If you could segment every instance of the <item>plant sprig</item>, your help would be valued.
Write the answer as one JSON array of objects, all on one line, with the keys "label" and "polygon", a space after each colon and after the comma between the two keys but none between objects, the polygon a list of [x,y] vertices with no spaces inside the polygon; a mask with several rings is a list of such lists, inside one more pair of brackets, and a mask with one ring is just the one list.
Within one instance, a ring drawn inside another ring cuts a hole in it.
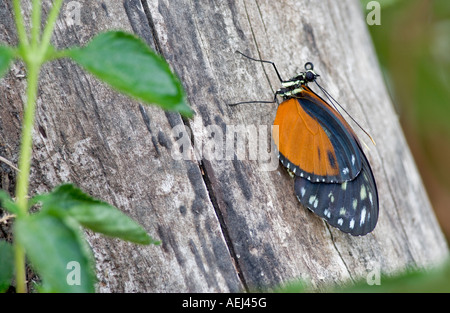
[{"label": "plant sprig", "polygon": [[[20,59],[24,62],[27,72],[26,102],[24,110],[17,181],[14,202],[5,191],[0,191],[0,201],[2,208],[15,215],[14,228],[14,242],[12,246],[4,241],[0,241],[1,254],[8,257],[9,261],[0,263],[0,291],[10,284],[15,267],[16,292],[26,292],[25,255],[27,255],[32,265],[43,281],[42,290],[62,292],[94,292],[95,277],[92,254],[80,230],[80,225],[106,235],[141,244],[159,244],[150,237],[141,226],[113,206],[90,197],[71,184],[63,184],[46,195],[38,195],[29,200],[29,184],[32,149],[32,132],[34,125],[40,68],[44,63],[58,58],[69,57],[95,76],[120,92],[147,104],[155,104],[166,110],[176,111],[188,117],[192,116],[193,112],[187,104],[186,97],[179,79],[171,72],[168,64],[141,40],[130,34],[120,31],[111,31],[97,35],[87,46],[60,50],[51,45],[51,39],[55,24],[64,0],[55,0],[47,18],[45,26],[41,33],[41,22],[42,0],[33,0],[32,5],[30,35],[27,34],[21,9],[20,0],[13,0],[14,16],[19,42],[17,47],[0,45],[0,78],[8,69],[13,60]],[[64,274],[68,272],[67,266],[71,262],[81,265],[80,284],[69,284]],[[43,206],[39,213],[29,214],[29,207],[38,202]],[[14,263],[9,260],[14,254]]]}]

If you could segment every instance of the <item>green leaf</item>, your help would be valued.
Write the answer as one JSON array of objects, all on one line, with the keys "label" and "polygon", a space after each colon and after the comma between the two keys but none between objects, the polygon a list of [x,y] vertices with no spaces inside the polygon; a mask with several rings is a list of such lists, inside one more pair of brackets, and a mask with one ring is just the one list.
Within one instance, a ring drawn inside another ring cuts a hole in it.
[{"label": "green leaf", "polygon": [[42,204],[42,210],[58,215],[67,215],[72,217],[76,220],[83,226],[92,230],[109,236],[116,237],[139,244],[156,244],[160,243],[152,239],[140,225],[116,208],[107,203],[95,199],[86,194],[71,184],[64,184],[54,189],[51,193],[45,195],[41,195],[35,198],[35,201],[40,201]]},{"label": "green leaf", "polygon": [[450,293],[450,261],[446,259],[446,262],[437,266],[425,269],[408,269],[404,271],[389,275],[381,273],[375,273],[379,277],[375,277],[378,284],[369,285],[368,282],[371,278],[370,276],[357,281],[350,286],[346,286],[334,291],[353,293],[409,293]]},{"label": "green leaf", "polygon": [[73,48],[67,51],[67,55],[93,74],[119,91],[144,102],[156,104],[167,110],[177,111],[186,116],[191,117],[193,112],[186,103],[186,98],[180,81],[171,71],[167,63],[155,53],[141,40],[130,34],[119,32],[108,32],[97,35],[85,48]]},{"label": "green leaf", "polygon": [[13,250],[12,245],[7,242],[2,240],[0,243],[0,293],[4,292],[9,288],[14,272],[14,265]]},{"label": "green leaf", "polygon": [[12,60],[15,56],[15,52],[11,47],[5,46],[0,46],[0,79],[9,68],[9,65]]},{"label": "green leaf", "polygon": [[67,220],[41,212],[40,213],[16,219],[14,231],[15,237],[25,248],[26,254],[33,267],[39,275],[43,282],[44,290],[54,292],[94,292],[95,276],[93,258],[92,253],[86,249],[87,244],[84,240],[77,224]]},{"label": "green leaf", "polygon": [[0,206],[10,212],[10,213],[17,214],[19,213],[19,210],[16,204],[11,198],[9,194],[5,191],[0,189]]}]

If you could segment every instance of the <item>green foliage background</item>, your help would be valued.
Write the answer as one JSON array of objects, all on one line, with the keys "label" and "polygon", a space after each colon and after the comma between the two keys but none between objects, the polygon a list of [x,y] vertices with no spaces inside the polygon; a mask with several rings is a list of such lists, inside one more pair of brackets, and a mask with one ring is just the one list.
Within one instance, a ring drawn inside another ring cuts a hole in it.
[{"label": "green foliage background", "polygon": [[[448,161],[450,157],[450,0],[379,0],[381,11],[381,25],[368,26],[391,95],[405,133],[439,221],[447,238],[450,238],[450,165]],[[368,13],[367,4],[370,0],[361,0],[363,12]]]}]

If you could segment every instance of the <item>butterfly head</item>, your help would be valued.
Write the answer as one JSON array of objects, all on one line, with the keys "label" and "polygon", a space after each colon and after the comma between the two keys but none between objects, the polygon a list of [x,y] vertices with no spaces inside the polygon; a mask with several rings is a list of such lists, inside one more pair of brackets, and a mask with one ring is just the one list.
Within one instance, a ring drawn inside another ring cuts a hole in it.
[{"label": "butterfly head", "polygon": [[302,73],[304,77],[305,83],[311,82],[315,81],[315,80],[319,75],[314,72],[314,67],[313,63],[309,62],[308,61],[305,65],[305,69],[306,71]]},{"label": "butterfly head", "polygon": [[304,90],[303,89],[302,86],[306,85],[310,82],[314,82],[319,75],[314,72],[314,65],[310,62],[305,63],[305,71],[286,81],[282,81],[282,88],[277,91],[277,94],[283,96],[284,98],[288,98],[294,96]]}]

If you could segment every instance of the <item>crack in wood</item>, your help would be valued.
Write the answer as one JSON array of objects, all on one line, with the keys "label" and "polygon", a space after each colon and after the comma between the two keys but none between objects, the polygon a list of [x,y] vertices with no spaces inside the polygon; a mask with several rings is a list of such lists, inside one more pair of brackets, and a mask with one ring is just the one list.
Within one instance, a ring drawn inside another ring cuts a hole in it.
[{"label": "crack in wood", "polygon": [[158,157],[160,156],[160,152],[158,146],[158,141],[151,129],[150,120],[150,118],[147,113],[143,105],[139,105],[139,109],[146,128],[150,134],[152,143],[155,149],[156,153]]},{"label": "crack in wood", "polygon": [[344,266],[347,271],[352,282],[356,282],[355,281],[347,264],[345,261],[345,260],[341,254],[340,250],[337,247],[335,243],[335,242],[331,228],[329,227],[332,227],[325,222],[324,223],[330,235],[331,241],[333,246],[337,253],[338,253],[339,257],[344,265]]},{"label": "crack in wood", "polygon": [[[247,8],[247,6],[244,0],[244,6],[247,20],[248,20],[249,25],[253,40],[256,47],[257,52],[258,56],[259,59],[263,59],[259,46],[254,30]],[[262,62],[261,65],[265,76],[267,80],[272,93],[273,93],[274,95],[275,91],[274,87],[273,87],[268,74]],[[257,2],[256,3],[258,9],[258,13],[265,28],[265,26],[264,19],[261,13],[260,7],[259,6]],[[266,30],[265,31],[267,34]],[[277,102],[278,104],[278,99]]]},{"label": "crack in wood", "polygon": [[[214,209],[219,222],[222,234],[224,238],[238,275],[239,279],[247,292],[249,291],[248,285],[239,264],[239,259],[233,245],[232,240],[229,233],[228,228],[218,204],[217,199],[214,192],[214,187],[210,180],[208,175],[208,171],[201,161],[198,164],[201,171],[203,180],[207,190],[209,199]],[[209,162],[205,160],[204,162]]]},{"label": "crack in wood", "polygon": [[[208,171],[200,159],[197,163],[201,175],[208,194],[208,198],[215,212],[215,214],[219,222],[221,232],[240,281],[246,291],[249,291],[245,278],[239,264],[239,260],[233,246],[232,241],[221,211],[217,202],[214,190],[214,187],[209,178]],[[144,0],[140,0],[142,6],[150,28],[152,33],[154,47],[157,52],[164,57],[162,51],[155,27],[147,2]],[[167,112],[166,115],[169,121],[169,124],[173,127],[181,121],[177,120],[180,119],[185,126],[189,128],[189,121],[179,115],[178,113],[176,119],[174,117],[175,113]],[[193,132],[190,132],[191,147],[194,147],[195,138]],[[146,121],[146,125],[150,132],[148,123]],[[178,121],[174,123],[174,119]]]},{"label": "crack in wood", "polygon": [[141,5],[147,18],[147,21],[153,38],[154,46],[155,50],[162,56],[163,56],[162,50],[160,44],[159,38],[155,28],[155,25],[150,12],[147,1],[144,0],[140,0]]}]

